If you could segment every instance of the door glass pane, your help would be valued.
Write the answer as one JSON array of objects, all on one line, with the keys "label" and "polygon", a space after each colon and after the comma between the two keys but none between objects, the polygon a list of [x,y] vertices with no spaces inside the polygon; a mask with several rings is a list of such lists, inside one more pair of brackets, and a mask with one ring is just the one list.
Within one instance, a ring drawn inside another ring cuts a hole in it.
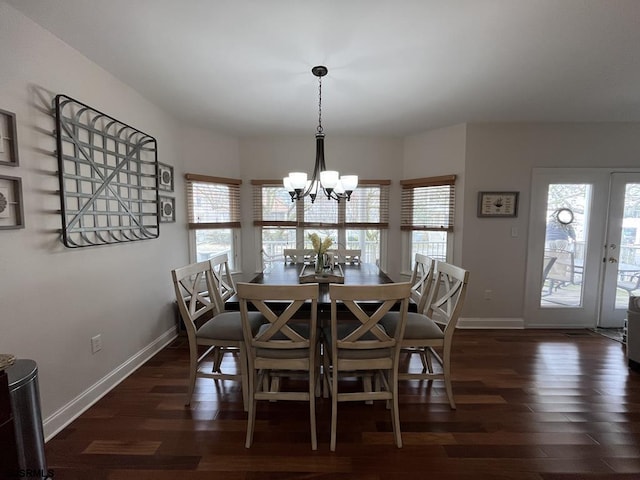
[{"label": "door glass pane", "polygon": [[585,255],[587,248],[586,242],[591,190],[591,184],[550,184],[548,192],[546,217],[545,248],[543,261],[541,297],[540,302],[540,307],[581,307],[583,300],[582,278]]},{"label": "door glass pane", "polygon": [[640,295],[640,183],[627,183],[625,190],[624,209],[623,213],[621,237],[619,241],[620,248],[618,262],[617,287],[615,309],[627,309],[630,295]]}]

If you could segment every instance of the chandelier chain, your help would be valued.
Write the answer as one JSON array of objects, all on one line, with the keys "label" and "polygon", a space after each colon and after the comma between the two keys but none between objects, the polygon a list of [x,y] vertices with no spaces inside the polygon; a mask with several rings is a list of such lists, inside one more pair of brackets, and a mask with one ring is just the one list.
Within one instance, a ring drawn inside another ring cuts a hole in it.
[{"label": "chandelier chain", "polygon": [[318,113],[318,122],[317,133],[323,133],[322,122],[322,76],[318,77],[319,85],[319,92]]}]

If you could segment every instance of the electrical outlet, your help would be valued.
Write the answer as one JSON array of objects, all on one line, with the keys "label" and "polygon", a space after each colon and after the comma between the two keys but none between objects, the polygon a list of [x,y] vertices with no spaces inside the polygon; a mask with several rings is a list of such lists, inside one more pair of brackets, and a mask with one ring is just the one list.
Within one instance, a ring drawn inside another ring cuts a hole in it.
[{"label": "electrical outlet", "polygon": [[492,298],[492,290],[488,290],[490,289],[484,291],[484,299],[487,300],[491,300]]},{"label": "electrical outlet", "polygon": [[102,344],[101,335],[99,334],[91,338],[91,343],[92,353],[94,354],[101,350],[102,348]]}]

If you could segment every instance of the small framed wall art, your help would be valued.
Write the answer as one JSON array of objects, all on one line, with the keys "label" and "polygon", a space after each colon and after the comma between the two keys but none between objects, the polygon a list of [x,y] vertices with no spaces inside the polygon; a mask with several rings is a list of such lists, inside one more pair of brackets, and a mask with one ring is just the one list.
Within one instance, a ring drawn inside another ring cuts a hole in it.
[{"label": "small framed wall art", "polygon": [[158,186],[159,190],[170,192],[174,192],[174,170],[172,166],[168,165],[158,162]]},{"label": "small framed wall art", "polygon": [[159,196],[159,223],[170,223],[175,222],[175,199],[172,197],[163,196]]},{"label": "small framed wall art", "polygon": [[0,109],[0,165],[11,166],[19,166],[17,139],[16,117],[14,113]]},{"label": "small framed wall art", "polygon": [[518,201],[519,192],[479,192],[478,203],[478,217],[517,217]]},{"label": "small framed wall art", "polygon": [[22,198],[22,187],[21,178],[8,176],[0,175],[0,230],[24,228],[24,214]]}]

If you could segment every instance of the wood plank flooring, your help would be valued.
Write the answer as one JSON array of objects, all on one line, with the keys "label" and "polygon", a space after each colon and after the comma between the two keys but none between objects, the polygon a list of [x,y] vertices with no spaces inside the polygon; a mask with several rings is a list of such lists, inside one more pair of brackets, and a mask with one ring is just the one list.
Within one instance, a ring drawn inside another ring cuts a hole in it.
[{"label": "wood plank flooring", "polygon": [[[47,466],[55,472],[55,479],[87,480],[336,479],[363,480],[425,478],[440,480],[569,480],[640,479],[640,374],[627,370],[624,345],[587,330],[461,330],[456,333],[453,357],[453,380],[457,411],[450,410],[442,382],[400,382],[401,423],[404,445],[400,450],[393,445],[389,412],[381,401],[373,405],[343,403],[339,405],[337,452],[329,452],[330,400],[317,400],[318,451],[310,450],[308,404],[301,402],[259,402],[253,448],[244,449],[246,421],[239,384],[199,378],[191,408],[184,407],[188,367],[187,339],[177,339],[46,444]],[[230,357],[224,366],[233,368],[236,362]],[[418,368],[418,358],[410,361],[410,368]]]}]

